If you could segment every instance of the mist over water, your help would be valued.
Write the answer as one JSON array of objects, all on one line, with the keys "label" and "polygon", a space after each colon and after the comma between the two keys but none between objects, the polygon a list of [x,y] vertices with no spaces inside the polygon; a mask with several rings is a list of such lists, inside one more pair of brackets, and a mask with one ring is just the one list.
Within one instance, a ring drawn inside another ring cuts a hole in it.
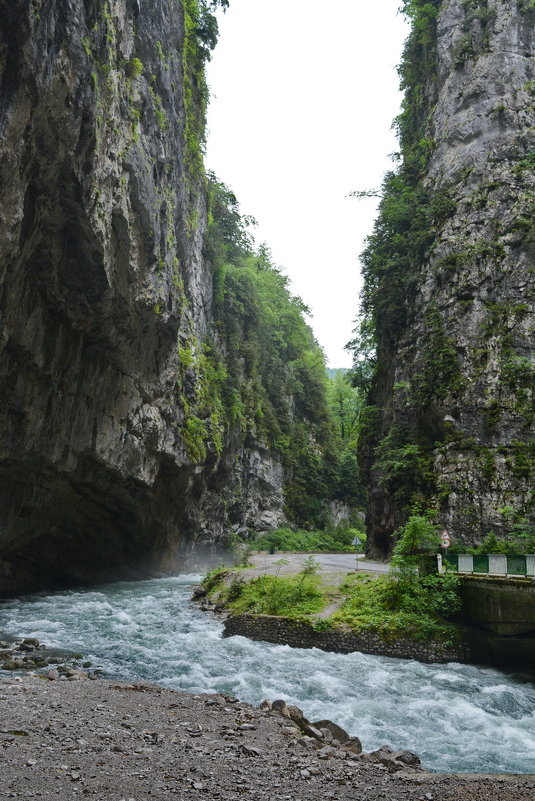
[{"label": "mist over water", "polygon": [[385,744],[418,752],[426,768],[439,771],[514,772],[535,772],[535,684],[524,678],[492,669],[455,664],[432,665],[355,653],[344,655],[250,641],[241,637],[222,639],[222,625],[190,604],[191,586],[201,578],[195,574],[175,577],[134,583],[120,583],[91,589],[32,596],[0,603],[0,629],[11,635],[36,636],[48,645],[78,651],[104,670],[107,677],[132,681],[142,679],[187,692],[228,692],[257,706],[264,698],[282,698],[301,707],[309,719],[331,719],[362,739],[365,751]]}]

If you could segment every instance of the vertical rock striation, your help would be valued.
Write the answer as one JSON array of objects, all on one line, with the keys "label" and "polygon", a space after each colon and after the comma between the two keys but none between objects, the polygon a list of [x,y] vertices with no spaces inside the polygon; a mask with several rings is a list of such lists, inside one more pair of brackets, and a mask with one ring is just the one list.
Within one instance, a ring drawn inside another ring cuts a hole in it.
[{"label": "vertical rock striation", "polygon": [[[406,96],[400,122],[403,162],[397,179],[390,176],[380,218],[364,259],[367,272],[367,312],[377,336],[379,364],[369,397],[365,438],[361,453],[370,492],[368,521],[371,554],[386,555],[392,548],[392,534],[414,503],[435,507],[454,540],[473,546],[491,531],[501,535],[535,524],[535,215],[535,6],[528,0],[447,0],[412,4],[414,23],[401,70]],[[409,186],[414,205],[407,219],[393,221],[393,204],[407,199]],[[386,306],[387,282],[395,284],[395,310]],[[411,236],[411,250],[403,243]]]},{"label": "vertical rock striation", "polygon": [[214,548],[232,527],[271,526],[284,522],[284,472],[276,453],[236,425],[223,429],[214,415],[201,420],[199,383],[208,339],[214,336],[211,269],[202,252],[207,218],[201,147],[207,94],[203,69],[206,50],[214,38],[205,6],[192,0],[0,0],[0,432],[0,594],[48,586],[142,575],[183,564],[194,547]]}]

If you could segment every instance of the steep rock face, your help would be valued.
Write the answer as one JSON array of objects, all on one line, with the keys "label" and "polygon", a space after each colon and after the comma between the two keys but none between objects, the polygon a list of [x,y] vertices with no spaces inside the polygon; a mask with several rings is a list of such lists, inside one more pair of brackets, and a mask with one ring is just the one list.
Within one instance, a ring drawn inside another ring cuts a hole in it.
[{"label": "steep rock face", "polygon": [[[535,10],[532,3],[513,0],[447,0],[437,4],[436,38],[426,44],[434,69],[420,89],[425,111],[413,147],[427,148],[427,161],[419,185],[432,211],[425,254],[413,267],[416,277],[410,291],[397,297],[405,319],[395,333],[376,315],[380,366],[370,395],[374,417],[363,453],[370,491],[369,531],[370,553],[385,556],[392,548],[392,532],[402,523],[414,502],[435,507],[454,540],[473,546],[490,532],[506,535],[516,526],[526,528],[535,522],[535,423],[535,304],[535,110]],[[410,112],[416,118],[414,79],[408,76]]]},{"label": "steep rock face", "polygon": [[218,449],[198,446],[199,437],[186,427],[185,410],[195,408],[198,375],[184,364],[184,353],[199,352],[212,320],[212,278],[201,252],[206,219],[199,137],[205,99],[187,4],[176,0],[15,0],[0,0],[0,184],[2,188],[0,227],[0,594],[43,586],[143,574],[181,564],[196,543],[212,548],[230,525],[283,521],[282,468],[259,442],[245,449],[242,437],[227,435]]}]

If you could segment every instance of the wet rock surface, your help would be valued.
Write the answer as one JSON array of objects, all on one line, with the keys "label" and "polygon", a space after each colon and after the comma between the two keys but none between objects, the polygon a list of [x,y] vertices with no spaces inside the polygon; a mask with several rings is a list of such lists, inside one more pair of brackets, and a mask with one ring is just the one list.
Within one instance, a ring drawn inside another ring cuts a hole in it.
[{"label": "wet rock surface", "polygon": [[0,670],[10,673],[28,672],[51,681],[59,679],[73,681],[95,678],[103,672],[95,667],[91,661],[85,660],[82,654],[55,648],[48,648],[36,638],[10,638],[2,634],[0,638]]},{"label": "wet rock surface", "polygon": [[144,801],[167,798],[268,798],[276,801],[329,799],[379,801],[447,801],[491,801],[532,801],[535,793],[535,777],[447,776],[418,770],[416,755],[384,747],[371,754],[358,755],[343,745],[331,745],[303,734],[294,719],[303,715],[294,707],[264,702],[259,709],[222,695],[191,696],[146,684],[125,684],[99,680],[91,682],[47,682],[34,677],[0,681],[0,746],[2,753],[2,798],[52,797],[61,801],[79,796],[94,796],[112,801]]},{"label": "wet rock surface", "polygon": [[202,342],[213,332],[212,273],[202,253],[207,204],[201,176],[188,170],[187,115],[203,113],[189,107],[183,72],[185,41],[184,3],[179,0],[78,0],[44,3],[40,0],[0,0],[0,185],[0,462],[0,596],[99,581],[150,577],[182,567],[196,551],[204,562],[230,528],[276,526],[284,522],[282,464],[259,442],[244,443],[243,431],[231,430],[220,454],[208,446],[205,460],[193,458],[184,435],[186,410],[195,411],[197,373],[181,363],[180,351],[202,351]]}]

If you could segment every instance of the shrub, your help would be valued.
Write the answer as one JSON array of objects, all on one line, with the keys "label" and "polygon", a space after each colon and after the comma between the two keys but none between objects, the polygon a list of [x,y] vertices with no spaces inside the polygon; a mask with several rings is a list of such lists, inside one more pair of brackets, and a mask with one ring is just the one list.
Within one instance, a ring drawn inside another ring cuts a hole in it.
[{"label": "shrub", "polygon": [[320,611],[325,606],[325,593],[320,589],[318,576],[303,573],[289,577],[281,577],[266,575],[251,580],[241,586],[239,595],[232,599],[230,606],[233,614],[246,613],[277,615],[294,618]]},{"label": "shrub", "polygon": [[353,552],[355,548],[351,544],[357,529],[347,528],[339,528],[328,532],[324,531],[308,531],[300,530],[296,531],[286,528],[281,528],[259,536],[254,540],[254,547],[259,550],[273,551],[273,549],[281,551],[310,552]]}]

